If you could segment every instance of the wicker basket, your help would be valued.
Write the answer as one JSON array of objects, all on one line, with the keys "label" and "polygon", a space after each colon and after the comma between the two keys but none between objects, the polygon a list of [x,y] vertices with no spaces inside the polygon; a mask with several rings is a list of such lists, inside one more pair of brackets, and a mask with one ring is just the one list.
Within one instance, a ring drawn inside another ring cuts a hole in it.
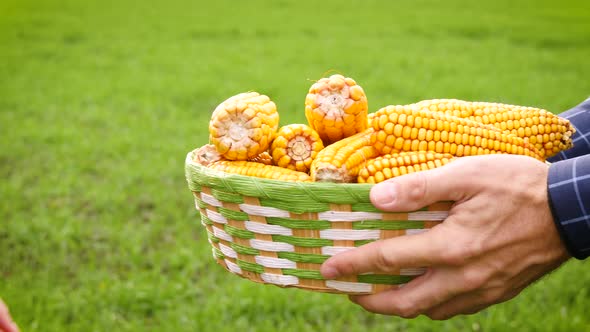
[{"label": "wicker basket", "polygon": [[446,202],[437,203],[419,211],[407,213],[386,213],[375,208],[369,201],[370,184],[300,183],[261,179],[215,171],[194,163],[191,151],[186,157],[185,172],[189,188],[193,193],[202,224],[206,229],[215,260],[230,272],[256,282],[333,293],[360,294],[375,293],[407,282],[424,271],[420,269],[402,269],[395,275],[364,274],[355,277],[336,280],[324,280],[319,271],[320,266],[329,256],[376,240],[420,232],[432,227],[446,218],[451,204]]}]

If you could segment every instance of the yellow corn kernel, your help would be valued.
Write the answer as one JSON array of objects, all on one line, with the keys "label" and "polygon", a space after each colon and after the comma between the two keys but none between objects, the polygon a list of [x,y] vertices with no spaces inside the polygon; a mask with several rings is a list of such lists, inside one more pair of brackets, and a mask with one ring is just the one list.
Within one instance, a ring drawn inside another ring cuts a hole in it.
[{"label": "yellow corn kernel", "polygon": [[346,183],[355,181],[359,171],[366,160],[376,157],[378,154],[377,149],[371,141],[371,137],[374,131],[371,127],[363,132],[354,135],[343,139],[326,147],[320,151],[311,166],[310,173],[313,181],[334,182]]},{"label": "yellow corn kernel", "polygon": [[272,165],[267,165],[260,163],[248,161],[234,161],[222,160],[210,164],[208,167],[215,170],[229,173],[275,180],[297,182],[308,182],[312,180],[309,175],[305,173]]},{"label": "yellow corn kernel", "polygon": [[267,165],[273,165],[273,159],[269,152],[265,151],[258,155],[253,158],[249,159],[248,161],[256,162],[261,163]]},{"label": "yellow corn kernel", "polygon": [[308,172],[312,162],[320,151],[324,148],[322,141],[317,133],[307,125],[301,124],[290,124],[280,128],[271,146],[270,152],[275,165],[303,172]]},{"label": "yellow corn kernel", "polygon": [[363,167],[359,171],[357,181],[359,183],[378,183],[400,175],[431,169],[445,165],[457,158],[447,153],[438,153],[430,151],[412,151],[410,152],[402,152],[395,154],[389,154],[377,157],[367,161]]},{"label": "yellow corn kernel", "polygon": [[268,149],[278,128],[279,116],[275,104],[266,95],[261,95],[256,92],[240,93],[231,97],[217,106],[212,115],[209,125],[210,142],[214,145],[222,156],[229,160],[247,160],[255,157]]},{"label": "yellow corn kernel", "polygon": [[[412,139],[406,130],[409,117],[416,125],[418,117],[422,124],[429,123],[429,129],[426,133],[427,150],[441,153],[455,151],[456,156],[484,154],[488,148],[488,153],[492,153],[492,142],[500,142],[499,147],[494,147],[496,153],[502,153],[521,154],[544,160],[536,148],[521,138],[503,131],[493,126],[439,112],[433,112],[425,108],[417,108],[410,105],[404,107],[394,106],[386,106],[375,113],[375,120],[373,124],[374,132],[371,139],[375,144],[381,155],[388,153],[387,144],[379,144],[379,138],[383,137],[384,126],[391,122],[395,125],[401,124],[399,118],[406,124],[402,130],[400,136],[395,137],[395,142],[393,146],[388,146],[399,151],[410,151],[412,146]],[[443,136],[447,138],[454,132],[454,140],[447,143],[446,147],[442,139],[441,132],[448,132]],[[381,117],[389,121],[380,121]],[[390,119],[398,119],[397,123]],[[398,115],[392,118],[392,114]],[[483,138],[487,138],[484,142]]]},{"label": "yellow corn kernel", "polygon": [[311,86],[305,100],[305,113],[310,127],[316,131],[326,146],[335,142],[343,138],[348,137],[365,130],[368,125],[368,105],[366,96],[361,86],[357,85],[353,79],[337,74],[326,78],[322,78]]},{"label": "yellow corn kernel", "polygon": [[[440,112],[494,126],[524,139],[524,141],[534,146],[545,159],[573,146],[572,137],[576,130],[568,120],[543,109],[531,107],[487,102],[473,102],[454,99],[434,99],[421,101],[411,105],[415,109],[436,109]],[[559,137],[549,135],[551,134],[560,134]]]}]

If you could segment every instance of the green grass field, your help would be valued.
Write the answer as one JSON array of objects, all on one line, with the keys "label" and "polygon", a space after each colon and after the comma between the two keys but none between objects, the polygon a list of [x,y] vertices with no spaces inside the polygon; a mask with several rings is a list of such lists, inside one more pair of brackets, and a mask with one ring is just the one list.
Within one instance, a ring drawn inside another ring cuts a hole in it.
[{"label": "green grass field", "polygon": [[255,90],[270,96],[278,105],[282,124],[304,122],[303,102],[309,85],[327,73],[338,72],[355,78],[366,90],[371,111],[388,104],[400,104],[438,97],[501,102],[543,107],[557,113],[572,107],[590,95],[590,2],[580,0],[416,1],[228,1],[31,1],[3,0],[0,7],[0,292],[23,331],[467,331],[581,331],[590,329],[590,276],[588,263],[572,261],[513,300],[476,314],[435,323],[424,317],[408,320],[370,314],[348,302],[346,297],[255,284],[227,273],[214,263],[184,178],[183,160],[188,151],[207,142],[207,121],[214,106],[237,92]]}]

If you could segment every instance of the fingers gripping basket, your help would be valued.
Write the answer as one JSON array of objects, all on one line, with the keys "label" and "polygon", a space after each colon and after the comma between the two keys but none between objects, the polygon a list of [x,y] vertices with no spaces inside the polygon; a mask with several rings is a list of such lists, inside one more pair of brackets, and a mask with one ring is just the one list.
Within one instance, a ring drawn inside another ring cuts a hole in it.
[{"label": "fingers gripping basket", "polygon": [[376,209],[369,201],[370,184],[352,184],[285,182],[224,173],[212,170],[193,162],[192,152],[187,155],[185,170],[189,188],[193,193],[202,224],[205,228],[216,261],[231,272],[256,282],[325,292],[355,294],[375,293],[407,282],[424,271],[420,269],[402,269],[395,275],[364,274],[351,278],[336,280],[324,280],[319,272],[320,266],[330,256],[376,240],[420,232],[437,224],[446,218],[451,203],[437,203],[422,210],[409,213],[386,213]]}]

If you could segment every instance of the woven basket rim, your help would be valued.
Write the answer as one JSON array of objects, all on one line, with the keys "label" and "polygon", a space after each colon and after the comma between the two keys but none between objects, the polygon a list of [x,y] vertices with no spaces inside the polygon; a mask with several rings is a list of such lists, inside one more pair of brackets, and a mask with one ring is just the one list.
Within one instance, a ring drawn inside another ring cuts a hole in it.
[{"label": "woven basket rim", "polygon": [[188,152],[186,159],[185,167],[192,167],[204,176],[208,176],[227,179],[228,180],[247,180],[255,181],[262,185],[273,185],[280,184],[293,187],[295,186],[299,187],[303,187],[327,189],[369,189],[375,184],[361,183],[345,183],[323,182],[304,182],[286,181],[253,177],[237,174],[232,174],[208,168],[195,162],[192,157],[195,150]]},{"label": "woven basket rim", "polygon": [[203,186],[213,188],[225,192],[254,197],[280,199],[287,201],[291,198],[289,197],[324,203],[346,204],[363,203],[371,204],[369,196],[370,191],[374,184],[345,183],[317,182],[294,182],[266,179],[223,172],[208,168],[192,160],[194,150],[187,154],[185,165],[186,178],[191,189]]}]

